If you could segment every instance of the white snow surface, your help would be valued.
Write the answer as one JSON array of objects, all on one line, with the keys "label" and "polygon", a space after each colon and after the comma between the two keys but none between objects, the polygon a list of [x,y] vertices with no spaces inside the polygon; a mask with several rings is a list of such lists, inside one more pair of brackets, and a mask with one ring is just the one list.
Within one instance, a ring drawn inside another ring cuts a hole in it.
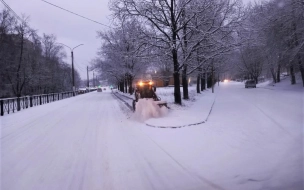
[{"label": "white snow surface", "polygon": [[[175,105],[173,103],[169,104],[170,108],[169,113],[166,117],[160,118],[155,118],[155,117],[145,121],[145,123],[151,126],[160,127],[184,127],[190,125],[202,123],[206,121],[209,114],[212,108],[213,103],[215,103],[215,98],[216,98],[215,94],[209,93],[203,93],[195,96],[196,101],[194,102],[190,100],[185,100],[184,99],[183,104],[184,105],[179,108]],[[165,94],[164,92],[163,95]],[[165,96],[166,97],[167,93]],[[189,109],[190,106],[190,111]]]},{"label": "white snow surface", "polygon": [[209,90],[195,97],[195,101],[188,101],[181,107],[175,106],[166,117],[146,120],[152,122],[158,122],[163,125],[189,123],[204,120],[214,101],[214,106],[207,122],[202,124],[176,129],[153,128],[126,116],[123,111],[127,107],[117,100],[108,90],[101,93],[94,92],[36,107],[0,117],[1,137],[1,189],[6,190],[73,190],[77,189],[82,190],[141,190],[145,189],[168,190],[220,189],[231,190],[304,190],[303,174],[304,166],[303,160],[304,108],[304,98],[303,89],[300,85],[290,86],[287,80],[273,86],[266,84],[259,84],[256,89],[245,89],[243,83],[234,82],[222,83],[215,88],[215,95]]}]

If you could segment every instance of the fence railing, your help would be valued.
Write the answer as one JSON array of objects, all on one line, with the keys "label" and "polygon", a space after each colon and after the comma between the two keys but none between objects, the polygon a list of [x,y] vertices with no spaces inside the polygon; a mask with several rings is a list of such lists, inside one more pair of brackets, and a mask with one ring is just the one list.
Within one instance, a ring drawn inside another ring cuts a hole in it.
[{"label": "fence railing", "polygon": [[91,90],[89,91],[77,91],[76,90],[75,95],[73,91],[58,93],[44,94],[28,96],[19,97],[11,98],[0,99],[0,115],[3,116],[4,114],[8,114],[12,113],[35,106],[37,106],[56,101],[64,99],[75,96],[76,95],[82,94],[90,92],[95,90]]}]

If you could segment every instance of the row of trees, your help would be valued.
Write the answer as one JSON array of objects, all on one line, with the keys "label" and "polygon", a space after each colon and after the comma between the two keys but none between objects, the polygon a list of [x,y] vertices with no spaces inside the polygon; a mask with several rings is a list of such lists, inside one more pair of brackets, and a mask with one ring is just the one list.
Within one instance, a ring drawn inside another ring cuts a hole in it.
[{"label": "row of trees", "polygon": [[[10,14],[9,10],[3,10],[0,13],[0,89],[0,98],[10,97],[15,96],[19,97],[25,95],[60,92],[65,91],[72,90],[71,65],[64,62],[66,55],[63,49],[63,47],[56,43],[56,36],[44,34],[42,37],[38,36],[37,32],[29,26],[28,19],[25,17],[19,20]],[[75,78],[76,84],[80,84],[80,77],[77,71],[75,71]]]},{"label": "row of trees", "polygon": [[[148,71],[154,70],[168,81],[170,77],[174,77],[174,90],[175,102],[180,104],[182,96],[180,90],[180,85],[183,85],[183,98],[188,100],[188,76],[197,76],[197,81],[206,82],[209,77],[214,81],[215,76],[229,72],[235,76],[251,78],[258,82],[259,76],[268,74],[272,77],[274,82],[280,82],[280,74],[287,69],[291,76],[291,84],[296,84],[296,72],[301,73],[302,81],[304,86],[304,0],[272,0],[247,7],[243,6],[241,0],[111,0],[110,7],[113,12],[113,22],[115,26],[111,30],[97,33],[102,42],[98,56],[93,62],[94,69],[100,71],[102,77],[112,83],[116,83],[132,93],[132,83],[135,78],[139,78]],[[66,56],[61,46],[57,44],[55,36],[45,34],[41,37],[29,26],[26,18],[18,20],[4,9],[0,14],[0,97],[6,97],[55,92],[71,90],[71,67],[63,61]],[[76,84],[80,84],[80,77],[76,70]],[[198,92],[205,87],[198,84]]]},{"label": "row of trees", "polygon": [[274,82],[280,82],[280,75],[283,69],[288,71],[291,77],[291,84],[296,84],[296,79],[295,75],[297,72],[301,73],[301,78],[304,87],[304,0],[272,0],[267,2],[266,2],[249,7],[246,11],[247,19],[244,20],[243,27],[239,34],[239,39],[245,39],[246,43],[243,43],[237,56],[238,57],[237,66],[241,75],[248,75],[257,81],[258,77],[267,71],[272,77]]},{"label": "row of trees", "polygon": [[223,58],[230,52],[235,50],[239,46],[240,42],[235,39],[237,31],[245,17],[241,2],[236,0],[216,0],[212,1],[206,0],[111,0],[110,7],[113,12],[113,17],[116,27],[106,32],[100,32],[99,36],[102,40],[102,46],[97,60],[95,60],[95,67],[100,69],[105,77],[110,78],[119,82],[125,81],[126,77],[131,79],[128,83],[130,87],[132,79],[151,68],[157,68],[158,71],[165,74],[169,72],[174,79],[174,95],[176,103],[181,104],[181,97],[180,86],[182,83],[183,89],[183,98],[188,99],[188,75],[198,74],[198,82],[203,73],[212,73],[224,63]]}]

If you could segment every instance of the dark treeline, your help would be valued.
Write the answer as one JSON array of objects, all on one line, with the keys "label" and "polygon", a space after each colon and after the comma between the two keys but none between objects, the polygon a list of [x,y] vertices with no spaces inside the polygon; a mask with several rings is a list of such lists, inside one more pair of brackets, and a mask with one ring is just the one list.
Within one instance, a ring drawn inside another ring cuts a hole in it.
[{"label": "dark treeline", "polygon": [[272,78],[274,83],[280,82],[280,77],[282,72],[287,72],[291,77],[291,84],[296,84],[296,73],[300,74],[304,86],[304,0],[271,0],[251,6],[246,10],[246,15],[247,17],[242,24],[242,29],[239,33],[239,38],[244,41],[238,53],[238,67],[239,74],[244,75],[256,80],[257,83],[259,77],[266,74]]},{"label": "dark treeline", "polygon": [[[56,36],[44,34],[42,37],[38,36],[37,32],[29,26],[28,19],[24,17],[20,21],[16,18],[7,10],[3,10],[0,13],[0,98],[17,97],[26,95],[41,94],[60,92],[72,90],[72,79],[71,74],[72,72],[71,65],[64,62],[66,55],[64,52],[63,47],[56,43]],[[75,75],[76,87],[80,82],[80,77],[76,70]]]}]

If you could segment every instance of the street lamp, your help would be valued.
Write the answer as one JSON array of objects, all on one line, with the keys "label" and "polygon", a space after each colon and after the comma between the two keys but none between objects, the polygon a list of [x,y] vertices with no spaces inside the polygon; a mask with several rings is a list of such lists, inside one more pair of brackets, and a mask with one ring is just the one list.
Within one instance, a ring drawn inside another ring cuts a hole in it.
[{"label": "street lamp", "polygon": [[75,88],[74,73],[74,68],[73,59],[74,61],[73,54],[73,50],[82,45],[83,45],[85,44],[80,44],[74,47],[75,48],[70,48],[70,47],[62,43],[57,43],[62,45],[64,46],[67,47],[71,50],[72,68],[72,79],[73,87],[74,97],[75,95]]}]

